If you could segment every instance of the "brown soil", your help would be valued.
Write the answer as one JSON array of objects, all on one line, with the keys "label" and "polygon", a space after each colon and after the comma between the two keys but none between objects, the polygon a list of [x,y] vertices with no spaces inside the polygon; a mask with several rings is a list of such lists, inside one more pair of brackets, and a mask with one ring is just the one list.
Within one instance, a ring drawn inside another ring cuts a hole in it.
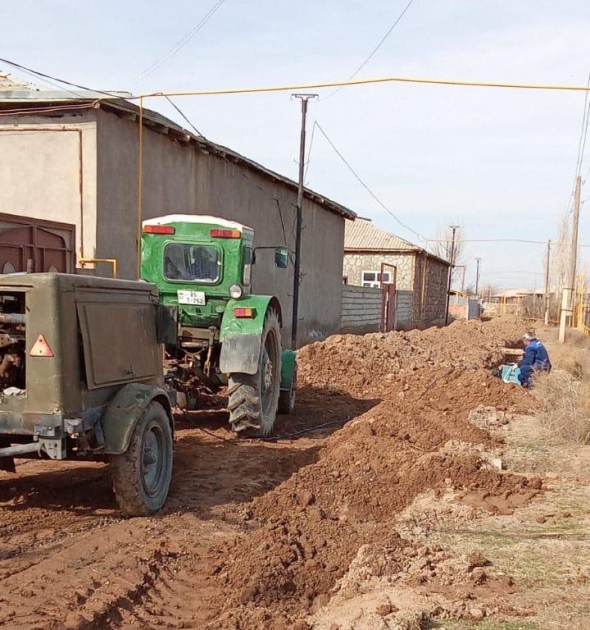
[{"label": "brown soil", "polygon": [[[431,615],[469,619],[479,606],[491,611],[507,605],[518,585],[469,559],[452,557],[440,548],[402,537],[396,528],[399,515],[427,490],[437,497],[454,492],[454,502],[475,519],[478,513],[511,514],[543,489],[539,478],[499,472],[482,456],[501,447],[498,437],[468,421],[469,412],[483,404],[507,412],[525,412],[535,403],[525,390],[503,384],[484,369],[501,361],[501,347],[517,340],[523,326],[511,318],[488,324],[455,324],[446,329],[359,336],[337,336],[299,351],[302,384],[297,412],[279,423],[276,432],[280,437],[317,426],[322,428],[276,441],[237,441],[225,428],[225,412],[196,412],[179,418],[175,471],[170,498],[163,514],[148,519],[123,519],[116,510],[105,466],[64,463],[25,462],[18,466],[16,476],[0,472],[0,626],[7,628],[183,628],[233,629],[324,628],[322,609],[372,578],[386,579],[397,588],[420,588],[438,599]],[[394,629],[397,605],[380,602],[378,618]]]}]

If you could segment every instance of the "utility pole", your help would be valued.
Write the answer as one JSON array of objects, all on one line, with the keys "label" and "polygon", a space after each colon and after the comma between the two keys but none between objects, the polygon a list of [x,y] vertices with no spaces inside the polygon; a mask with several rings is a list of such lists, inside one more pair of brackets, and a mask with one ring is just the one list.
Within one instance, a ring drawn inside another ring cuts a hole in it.
[{"label": "utility pole", "polygon": [[296,215],[295,253],[294,270],[293,296],[291,341],[293,350],[297,348],[298,312],[299,310],[299,291],[301,280],[301,251],[302,229],[302,212],[305,164],[306,128],[306,122],[308,102],[310,99],[317,98],[317,94],[293,94],[291,98],[296,98],[301,100],[301,113],[302,111],[300,146],[299,169],[298,189]]},{"label": "utility pole", "polygon": [[551,244],[551,240],[549,240],[547,246],[546,266],[545,275],[545,310],[544,321],[546,326],[548,326],[550,318],[550,260]]},{"label": "utility pole", "polygon": [[450,259],[450,264],[448,276],[446,304],[445,321],[445,325],[448,325],[449,313],[450,293],[452,286],[452,281],[455,259],[454,261],[455,253],[455,242],[456,230],[461,226],[450,226],[452,233],[452,237]]},{"label": "utility pole", "polygon": [[577,175],[574,202],[574,212],[572,228],[572,238],[570,258],[570,263],[568,283],[569,286],[563,289],[562,300],[562,308],[560,321],[559,340],[561,343],[565,343],[565,338],[566,326],[568,322],[572,323],[574,308],[574,300],[575,280],[578,252],[578,239],[581,191],[581,176]]},{"label": "utility pole", "polygon": [[481,258],[476,258],[477,269],[476,272],[475,294],[478,299],[479,299],[479,288],[480,272],[480,268]]}]

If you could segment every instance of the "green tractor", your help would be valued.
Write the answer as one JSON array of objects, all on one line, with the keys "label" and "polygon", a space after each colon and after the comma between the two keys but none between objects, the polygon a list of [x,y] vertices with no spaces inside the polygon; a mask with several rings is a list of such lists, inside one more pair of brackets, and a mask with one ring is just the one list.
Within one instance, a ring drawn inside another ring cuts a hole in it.
[{"label": "green tractor", "polygon": [[199,388],[205,387],[213,392],[227,385],[231,428],[238,434],[268,436],[272,431],[277,412],[289,413],[294,409],[296,390],[296,371],[295,352],[281,349],[282,310],[277,297],[251,294],[252,269],[258,249],[274,249],[274,266],[285,269],[290,257],[286,247],[253,248],[254,230],[235,222],[209,216],[195,215],[168,215],[143,222],[141,250],[141,278],[157,285],[161,302],[173,316],[172,334],[166,339],[166,363],[174,387],[179,393],[179,402],[188,409],[193,408],[198,398]]}]

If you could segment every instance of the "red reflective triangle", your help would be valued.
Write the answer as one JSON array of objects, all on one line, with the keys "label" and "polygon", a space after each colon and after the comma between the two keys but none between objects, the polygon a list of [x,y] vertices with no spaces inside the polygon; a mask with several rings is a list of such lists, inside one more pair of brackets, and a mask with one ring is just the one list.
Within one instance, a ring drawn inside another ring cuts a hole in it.
[{"label": "red reflective triangle", "polygon": [[44,336],[40,334],[37,339],[30,352],[30,356],[45,357],[54,357],[54,354],[46,340]]}]

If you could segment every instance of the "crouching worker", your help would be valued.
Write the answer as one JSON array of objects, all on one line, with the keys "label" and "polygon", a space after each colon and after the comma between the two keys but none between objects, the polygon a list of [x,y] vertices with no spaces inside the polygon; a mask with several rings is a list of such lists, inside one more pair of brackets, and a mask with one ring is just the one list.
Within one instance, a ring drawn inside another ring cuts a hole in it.
[{"label": "crouching worker", "polygon": [[520,369],[519,380],[523,387],[530,387],[533,373],[538,372],[550,372],[551,366],[548,353],[545,347],[536,337],[533,333],[527,332],[523,337],[525,349],[524,358],[517,364]]}]

